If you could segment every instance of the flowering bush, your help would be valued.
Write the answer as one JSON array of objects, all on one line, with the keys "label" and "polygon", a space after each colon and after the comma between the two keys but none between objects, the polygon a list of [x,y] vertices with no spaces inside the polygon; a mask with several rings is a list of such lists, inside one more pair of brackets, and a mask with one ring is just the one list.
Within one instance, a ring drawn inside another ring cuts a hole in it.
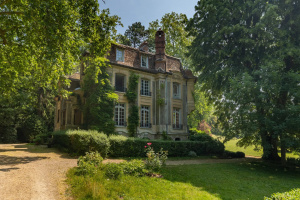
[{"label": "flowering bush", "polygon": [[146,168],[150,171],[158,171],[164,164],[165,166],[165,162],[167,159],[168,152],[167,151],[163,151],[162,147],[158,153],[155,153],[155,152],[151,146],[152,143],[147,143],[147,146],[145,146],[146,156],[147,156],[146,161]]}]

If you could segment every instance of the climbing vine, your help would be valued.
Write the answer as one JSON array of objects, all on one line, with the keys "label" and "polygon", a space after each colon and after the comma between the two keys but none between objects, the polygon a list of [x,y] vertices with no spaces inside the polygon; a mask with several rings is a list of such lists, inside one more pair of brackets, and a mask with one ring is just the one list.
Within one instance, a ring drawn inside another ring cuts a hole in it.
[{"label": "climbing vine", "polygon": [[85,74],[83,88],[85,100],[85,104],[83,106],[83,111],[85,122],[85,129],[92,129],[109,134],[114,133],[115,123],[113,119],[114,111],[114,103],[118,97],[113,91],[112,87],[109,80],[109,76],[106,72],[106,66],[102,65],[100,68],[100,73],[98,75],[96,81],[94,73],[96,73],[98,66],[90,66],[85,70]]},{"label": "climbing vine", "polygon": [[137,128],[139,124],[139,110],[137,105],[137,98],[138,94],[137,91],[138,85],[139,75],[136,74],[132,72],[130,75],[129,80],[128,88],[125,95],[127,97],[129,104],[129,112],[127,130],[128,128],[129,135],[133,137],[136,136],[137,132]]}]

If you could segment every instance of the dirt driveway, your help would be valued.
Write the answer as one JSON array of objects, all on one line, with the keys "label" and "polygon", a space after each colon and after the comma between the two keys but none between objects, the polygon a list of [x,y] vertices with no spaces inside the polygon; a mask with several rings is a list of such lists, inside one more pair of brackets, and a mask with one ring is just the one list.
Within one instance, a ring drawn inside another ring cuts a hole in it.
[{"label": "dirt driveway", "polygon": [[59,152],[56,149],[31,145],[21,144],[0,144],[0,200],[48,200],[65,199],[65,186],[64,182],[65,178],[65,172],[70,168],[76,166],[77,160]]}]

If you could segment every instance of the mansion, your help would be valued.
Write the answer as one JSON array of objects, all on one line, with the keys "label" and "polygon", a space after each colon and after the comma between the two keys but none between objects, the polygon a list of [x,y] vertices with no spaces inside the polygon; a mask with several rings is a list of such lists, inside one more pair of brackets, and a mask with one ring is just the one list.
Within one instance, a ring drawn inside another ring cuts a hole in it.
[{"label": "mansion", "polygon": [[[183,69],[180,59],[165,54],[165,33],[161,30],[157,30],[155,38],[155,53],[150,53],[147,42],[142,43],[138,48],[117,44],[112,44],[107,58],[112,66],[106,70],[109,75],[111,83],[115,91],[119,98],[114,111],[115,131],[122,135],[128,136],[127,125],[129,106],[128,101],[125,95],[131,71],[139,75],[137,105],[139,108],[139,115],[140,121],[137,133],[138,137],[152,139],[161,139],[163,131],[174,140],[186,140],[188,136],[187,116],[195,109],[193,94],[196,78],[189,69]],[[83,114],[78,105],[79,98],[75,96],[71,96],[65,99],[56,96],[56,112],[55,116],[54,129],[58,130],[80,128],[84,121]],[[80,87],[84,76],[82,69],[80,73],[76,73],[68,77],[72,81],[69,90],[83,98],[83,91]]]}]

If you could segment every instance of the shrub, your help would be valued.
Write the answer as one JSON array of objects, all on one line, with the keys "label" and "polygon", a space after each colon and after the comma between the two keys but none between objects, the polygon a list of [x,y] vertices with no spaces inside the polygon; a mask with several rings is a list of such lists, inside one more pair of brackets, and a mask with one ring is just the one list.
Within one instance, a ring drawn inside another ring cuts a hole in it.
[{"label": "shrub", "polygon": [[206,134],[205,131],[197,130],[196,128],[192,128],[188,130],[190,131],[189,132],[191,136],[201,134]]},{"label": "shrub", "polygon": [[223,152],[225,153],[222,155],[226,158],[244,158],[245,157],[245,153],[243,152],[238,152],[240,151],[236,152],[228,151],[227,150]]},{"label": "shrub", "polygon": [[1,105],[0,108],[0,143],[13,143],[17,142],[17,130],[18,122],[17,113],[16,109],[11,108]]},{"label": "shrub", "polygon": [[80,130],[67,130],[69,131],[64,131],[54,132],[53,135],[53,144],[58,145],[65,148],[71,153],[77,155],[84,155],[85,152],[93,151],[97,151],[104,157],[106,157],[108,153],[110,145],[109,142],[108,138],[104,133],[100,133],[96,131],[88,130],[90,131]]},{"label": "shrub", "polygon": [[43,118],[35,114],[31,114],[24,122],[19,129],[18,139],[22,142],[34,142],[35,137],[39,134],[46,134],[47,132],[47,128],[46,123],[45,123]]},{"label": "shrub", "polygon": [[133,159],[135,160],[127,161],[129,162],[124,162],[120,163],[120,165],[122,168],[124,174],[135,176],[144,176],[148,171],[147,169],[146,171],[145,163],[141,160]]},{"label": "shrub", "polygon": [[93,175],[101,165],[103,159],[100,154],[96,151],[97,152],[86,152],[86,155],[84,156],[80,156],[77,163],[78,167],[78,172],[83,175]]},{"label": "shrub", "polygon": [[107,164],[106,164],[104,169],[105,171],[105,176],[110,179],[118,179],[123,175],[123,171],[121,165],[116,163],[109,163]]},{"label": "shrub", "polygon": [[292,164],[298,166],[300,166],[300,158],[287,158],[287,163]]},{"label": "shrub", "polygon": [[300,199],[300,188],[296,189],[292,189],[291,191],[283,193],[275,193],[271,195],[273,196],[269,197],[271,198],[265,197],[264,200],[295,200]]},{"label": "shrub", "polygon": [[197,156],[196,152],[192,151],[189,151],[188,156],[191,157],[197,157]]},{"label": "shrub", "polygon": [[48,143],[49,139],[49,134],[43,133],[36,135],[34,139],[33,140],[34,143],[38,145],[43,144],[44,144]]},{"label": "shrub", "polygon": [[151,146],[152,143],[147,143],[147,146],[145,146],[146,150],[146,156],[147,156],[145,164],[146,168],[152,172],[154,171],[158,171],[164,164],[165,166],[165,162],[167,158],[168,153],[167,151],[163,151],[162,147],[158,153],[155,153],[155,152]]}]

